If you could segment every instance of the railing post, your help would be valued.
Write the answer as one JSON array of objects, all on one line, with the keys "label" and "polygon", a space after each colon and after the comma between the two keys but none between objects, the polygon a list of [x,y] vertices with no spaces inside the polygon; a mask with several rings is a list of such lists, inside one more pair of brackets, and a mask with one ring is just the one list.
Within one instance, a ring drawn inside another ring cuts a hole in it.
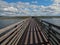
[{"label": "railing post", "polygon": [[50,24],[48,24],[48,31],[47,29],[48,33],[47,32],[48,36],[48,42],[50,42],[50,37],[51,39],[50,34],[50,32],[52,28],[52,25]]},{"label": "railing post", "polygon": [[43,25],[42,21],[40,21],[41,29],[42,30],[43,29]]}]

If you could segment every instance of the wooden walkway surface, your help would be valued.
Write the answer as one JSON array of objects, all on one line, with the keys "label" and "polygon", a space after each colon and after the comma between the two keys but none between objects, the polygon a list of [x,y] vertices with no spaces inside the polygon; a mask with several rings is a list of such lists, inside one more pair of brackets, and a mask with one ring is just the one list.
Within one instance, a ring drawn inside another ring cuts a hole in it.
[{"label": "wooden walkway surface", "polygon": [[[0,29],[0,45],[60,45],[60,33],[59,30],[60,32],[60,27],[55,25],[42,20],[38,21],[37,19],[33,18],[28,18],[26,19],[25,19],[21,21],[6,27],[2,29]],[[57,30],[56,29],[58,29],[58,33]],[[53,27],[55,28],[52,28]]]},{"label": "wooden walkway surface", "polygon": [[24,32],[17,45],[50,45],[49,40],[48,42],[48,37],[45,35],[44,35],[43,31],[42,31],[40,26],[34,19],[30,19],[29,21],[29,25]]}]

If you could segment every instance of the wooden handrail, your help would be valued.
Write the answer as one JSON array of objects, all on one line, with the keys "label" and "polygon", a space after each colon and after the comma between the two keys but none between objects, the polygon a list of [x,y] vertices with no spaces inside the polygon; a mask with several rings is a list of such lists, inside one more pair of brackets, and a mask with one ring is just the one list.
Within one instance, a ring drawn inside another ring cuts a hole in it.
[{"label": "wooden handrail", "polygon": [[[17,41],[19,41],[19,40],[21,37],[26,28],[27,28],[27,26],[29,25],[29,20],[28,19],[26,19],[20,22],[18,22],[0,30],[1,33],[0,33],[0,43],[1,45],[5,45],[8,44],[8,45],[12,45],[16,43],[17,44]],[[8,31],[9,29],[10,31]],[[6,32],[7,30],[8,32]],[[13,26],[11,27],[11,26]],[[9,28],[7,29],[7,28]],[[18,40],[16,41],[16,40]]]},{"label": "wooden handrail", "polygon": [[[59,45],[60,43],[60,38],[56,35],[59,35],[60,37],[60,32],[57,31],[60,31],[60,26],[58,26],[56,25],[43,20],[41,20],[40,24],[41,22],[41,27],[44,27],[43,30],[45,33],[44,29],[45,30],[47,31],[48,39],[51,41],[54,41],[54,43],[52,42],[53,45],[55,43],[57,45]],[[57,29],[54,29],[55,27]],[[52,28],[53,26],[54,28]],[[46,29],[46,27],[47,27],[47,28]]]}]

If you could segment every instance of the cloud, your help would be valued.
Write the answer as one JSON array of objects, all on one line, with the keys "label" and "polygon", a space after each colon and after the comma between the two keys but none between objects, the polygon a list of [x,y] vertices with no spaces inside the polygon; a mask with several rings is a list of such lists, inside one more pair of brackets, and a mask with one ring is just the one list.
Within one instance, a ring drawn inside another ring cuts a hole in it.
[{"label": "cloud", "polygon": [[[59,0],[55,0],[53,4],[48,6],[39,5],[41,6],[31,4],[28,2],[23,3],[23,2],[12,3],[8,3],[1,0],[0,1],[0,15],[7,16],[60,16],[59,13],[60,15],[60,1]],[[33,2],[31,3],[37,3],[37,1]]]},{"label": "cloud", "polygon": [[5,11],[17,12],[18,11],[17,8],[12,7],[11,7],[4,8],[4,12]]},{"label": "cloud", "polygon": [[53,4],[50,6],[49,7],[54,10],[54,14],[56,15],[60,14],[60,1],[59,0],[55,0]]}]

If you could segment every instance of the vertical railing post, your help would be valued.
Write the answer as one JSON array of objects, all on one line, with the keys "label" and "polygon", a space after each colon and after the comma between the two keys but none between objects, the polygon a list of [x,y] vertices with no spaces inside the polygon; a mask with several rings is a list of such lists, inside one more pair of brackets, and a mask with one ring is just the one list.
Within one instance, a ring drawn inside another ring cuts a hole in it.
[{"label": "vertical railing post", "polygon": [[41,29],[42,30],[43,29],[43,25],[42,21],[40,21]]},{"label": "vertical railing post", "polygon": [[50,34],[50,32],[52,28],[52,25],[50,24],[48,24],[48,31],[47,29],[48,33],[47,31],[48,37],[48,42],[50,42],[50,37],[51,39]]}]

